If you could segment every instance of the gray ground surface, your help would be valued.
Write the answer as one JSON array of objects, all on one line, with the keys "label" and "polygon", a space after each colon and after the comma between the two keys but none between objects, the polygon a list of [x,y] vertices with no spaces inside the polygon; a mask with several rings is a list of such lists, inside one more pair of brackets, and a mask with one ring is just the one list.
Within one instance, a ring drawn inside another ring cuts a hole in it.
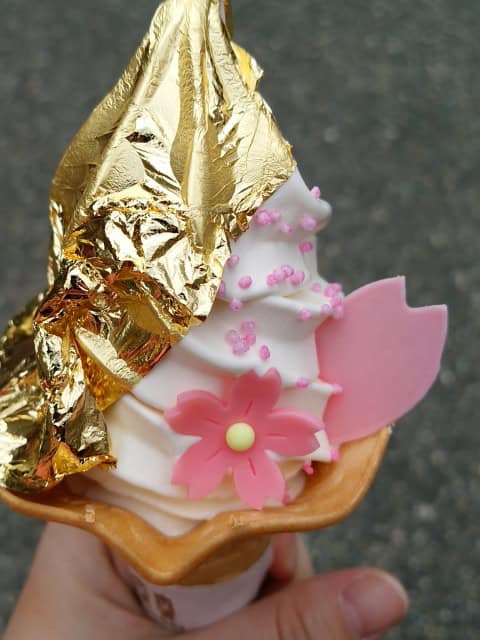
[{"label": "gray ground surface", "polygon": [[[380,565],[399,574],[410,590],[414,607],[404,627],[390,637],[434,640],[478,638],[480,623],[480,524],[480,476],[477,402],[480,390],[478,377],[480,290],[480,224],[478,179],[473,180],[480,149],[480,89],[478,81],[480,4],[474,0],[373,0],[369,2],[314,0],[237,0],[237,40],[256,54],[267,71],[263,87],[310,183],[319,183],[335,210],[335,219],[320,241],[322,271],[351,289],[370,280],[400,273],[408,275],[410,303],[448,302],[451,308],[451,333],[442,376],[426,402],[405,420],[396,434],[376,484],[357,513],[335,529],[310,536],[318,568],[327,569],[362,563]],[[85,0],[81,2],[0,0],[0,162],[1,224],[0,265],[1,283],[0,318],[2,323],[42,284],[48,235],[47,190],[56,164],[74,131],[118,75],[139,40],[157,3],[152,0]],[[0,627],[5,623],[26,573],[40,525],[0,509]]]}]

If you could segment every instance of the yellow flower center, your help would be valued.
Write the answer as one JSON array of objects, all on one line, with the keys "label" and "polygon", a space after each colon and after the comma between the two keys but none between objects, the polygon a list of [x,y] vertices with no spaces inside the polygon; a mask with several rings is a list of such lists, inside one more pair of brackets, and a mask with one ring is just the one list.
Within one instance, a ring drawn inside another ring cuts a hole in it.
[{"label": "yellow flower center", "polygon": [[254,445],[256,436],[255,431],[252,426],[246,423],[240,422],[232,425],[227,429],[225,438],[228,446],[233,450],[237,452],[243,452],[249,450]]}]

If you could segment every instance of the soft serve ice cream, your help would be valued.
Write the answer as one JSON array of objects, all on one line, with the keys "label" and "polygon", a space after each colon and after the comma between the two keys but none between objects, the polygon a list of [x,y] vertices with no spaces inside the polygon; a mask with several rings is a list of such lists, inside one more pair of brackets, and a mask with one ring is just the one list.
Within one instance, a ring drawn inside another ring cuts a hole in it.
[{"label": "soft serve ice cream", "polygon": [[[246,507],[238,497],[229,472],[217,489],[201,500],[189,500],[185,488],[171,482],[175,463],[198,438],[173,432],[163,413],[172,408],[180,394],[193,390],[200,390],[221,396],[227,378],[237,378],[252,370],[260,376],[274,368],[281,378],[281,393],[278,406],[307,412],[318,419],[319,423],[329,397],[342,391],[333,381],[322,381],[319,376],[314,330],[328,317],[342,317],[343,296],[339,285],[330,285],[318,276],[315,233],[325,226],[330,216],[330,206],[321,198],[318,188],[309,191],[298,171],[255,213],[248,230],[232,247],[232,255],[226,266],[218,297],[211,314],[203,325],[193,329],[133,390],[105,413],[113,450],[118,460],[117,469],[108,472],[93,470],[86,478],[76,477],[71,481],[77,491],[86,492],[89,497],[125,508],[138,514],[166,535],[179,535],[191,529],[200,521],[212,518],[216,513]],[[313,460],[328,462],[336,458],[337,452],[329,443],[325,432],[322,428],[316,434],[318,448],[308,456],[285,458],[270,450],[267,454],[277,461],[287,482],[286,500],[295,498],[303,488],[305,473],[310,472],[309,462]]]}]

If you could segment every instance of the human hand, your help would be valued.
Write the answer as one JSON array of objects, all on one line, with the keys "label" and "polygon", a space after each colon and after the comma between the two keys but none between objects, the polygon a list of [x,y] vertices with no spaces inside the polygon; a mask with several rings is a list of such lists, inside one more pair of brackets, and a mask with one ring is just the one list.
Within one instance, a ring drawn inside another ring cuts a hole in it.
[{"label": "human hand", "polygon": [[[266,588],[267,595],[252,605],[209,628],[181,636],[179,640],[243,640],[249,637],[267,640],[360,640],[377,638],[401,620],[407,611],[407,597],[402,587],[393,577],[374,569],[353,569],[312,577],[310,562],[305,549],[294,536],[278,536],[270,580]],[[85,532],[61,525],[48,524],[41,541],[28,579],[3,640],[105,640],[154,640],[163,636],[158,627],[146,617],[132,593],[116,573],[107,550],[97,539]]]}]

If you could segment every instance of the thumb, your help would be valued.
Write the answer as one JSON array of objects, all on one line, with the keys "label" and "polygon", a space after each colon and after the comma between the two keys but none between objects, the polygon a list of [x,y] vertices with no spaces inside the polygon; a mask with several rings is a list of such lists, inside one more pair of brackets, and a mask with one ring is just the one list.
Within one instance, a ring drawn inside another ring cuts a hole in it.
[{"label": "thumb", "polygon": [[267,640],[361,640],[382,634],[401,621],[408,609],[408,599],[403,587],[390,575],[376,569],[352,569],[320,576],[295,584],[276,594],[258,602],[211,627],[188,636],[192,640],[213,640],[217,639],[242,640],[246,638],[261,638]]}]

